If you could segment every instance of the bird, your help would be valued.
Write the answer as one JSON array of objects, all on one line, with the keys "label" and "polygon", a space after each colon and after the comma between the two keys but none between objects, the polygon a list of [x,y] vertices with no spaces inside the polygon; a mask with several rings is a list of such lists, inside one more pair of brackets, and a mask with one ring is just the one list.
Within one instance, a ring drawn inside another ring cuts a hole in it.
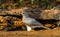
[{"label": "bird", "polygon": [[49,30],[51,29],[44,26],[42,25],[44,24],[42,24],[33,18],[29,17],[29,16],[28,12],[24,11],[25,12],[21,12],[22,18],[23,23],[25,23],[27,30],[27,31],[31,31],[32,29],[33,28],[38,27],[42,27]]}]

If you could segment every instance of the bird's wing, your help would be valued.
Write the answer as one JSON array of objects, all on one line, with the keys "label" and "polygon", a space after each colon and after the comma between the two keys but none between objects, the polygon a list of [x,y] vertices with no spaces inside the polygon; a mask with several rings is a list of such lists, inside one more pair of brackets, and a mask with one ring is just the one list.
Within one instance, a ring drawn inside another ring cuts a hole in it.
[{"label": "bird's wing", "polygon": [[26,18],[26,20],[29,24],[36,25],[43,25],[41,23],[32,18]]}]

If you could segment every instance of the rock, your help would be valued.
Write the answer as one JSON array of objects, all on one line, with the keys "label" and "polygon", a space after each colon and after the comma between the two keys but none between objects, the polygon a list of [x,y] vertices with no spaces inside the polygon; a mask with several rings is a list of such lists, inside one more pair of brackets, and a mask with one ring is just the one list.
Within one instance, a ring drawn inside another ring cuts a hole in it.
[{"label": "rock", "polygon": [[[51,9],[51,10],[42,10],[38,8],[30,8],[26,10],[29,13],[30,17],[35,18],[35,19],[44,19],[44,20],[48,20],[48,19],[57,19],[57,20],[60,20],[60,17],[58,17],[60,15],[59,13],[60,13],[60,6],[57,6]],[[58,13],[59,15],[57,15]],[[57,17],[57,18],[56,18]]]}]

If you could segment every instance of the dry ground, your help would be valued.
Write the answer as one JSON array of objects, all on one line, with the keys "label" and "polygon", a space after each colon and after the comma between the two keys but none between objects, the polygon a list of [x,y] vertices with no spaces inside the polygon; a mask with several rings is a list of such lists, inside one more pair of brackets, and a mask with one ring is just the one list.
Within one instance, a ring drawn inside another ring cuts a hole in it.
[{"label": "dry ground", "polygon": [[0,31],[0,37],[60,37],[60,28],[56,28],[52,30],[45,30],[33,31],[27,32],[29,31]]}]

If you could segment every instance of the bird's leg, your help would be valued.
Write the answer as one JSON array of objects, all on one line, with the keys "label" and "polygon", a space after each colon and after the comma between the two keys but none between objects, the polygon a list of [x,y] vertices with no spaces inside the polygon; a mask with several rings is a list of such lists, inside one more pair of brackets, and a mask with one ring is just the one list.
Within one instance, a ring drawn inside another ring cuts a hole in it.
[{"label": "bird's leg", "polygon": [[27,31],[31,31],[33,29],[31,27],[26,24],[25,24]]}]

